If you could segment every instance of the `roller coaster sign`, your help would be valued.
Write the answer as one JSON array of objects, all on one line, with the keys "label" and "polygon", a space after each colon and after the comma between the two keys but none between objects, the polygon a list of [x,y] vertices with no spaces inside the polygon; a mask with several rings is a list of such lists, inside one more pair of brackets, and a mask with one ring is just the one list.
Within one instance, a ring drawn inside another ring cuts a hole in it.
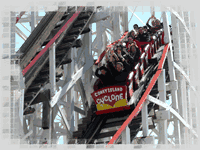
[{"label": "roller coaster sign", "polygon": [[108,110],[121,107],[127,106],[127,87],[125,86],[110,86],[98,90],[92,93],[91,95],[95,102],[97,107],[97,111],[101,111],[101,113],[107,113],[110,111],[106,111],[104,110]]}]

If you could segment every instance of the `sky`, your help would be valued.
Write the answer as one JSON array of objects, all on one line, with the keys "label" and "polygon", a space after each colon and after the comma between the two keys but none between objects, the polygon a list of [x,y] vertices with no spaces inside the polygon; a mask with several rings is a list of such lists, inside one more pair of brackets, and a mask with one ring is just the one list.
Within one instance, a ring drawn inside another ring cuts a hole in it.
[{"label": "sky", "polygon": [[[143,26],[143,24],[133,15],[131,19],[131,16],[132,14],[129,10],[128,15],[128,19],[130,22],[128,27],[130,31],[132,29],[134,24],[138,24],[138,26]],[[27,28],[24,28],[21,24],[17,23],[16,26],[28,37],[30,34],[31,28],[29,23],[23,23],[23,25]],[[149,18],[151,16],[150,11],[149,9],[149,12],[136,12],[135,13],[143,22],[144,23],[146,24],[146,22]],[[20,37],[19,37],[16,32],[16,50],[18,50],[24,42],[24,40]],[[160,19],[161,13],[162,12],[156,12],[155,15],[156,18]],[[93,23],[92,25],[92,29],[95,33],[96,29],[96,23]],[[169,19],[167,20],[169,20],[169,24],[171,24],[170,13],[168,12],[167,14]],[[45,14],[45,12],[41,12],[40,11],[39,16],[44,16]],[[130,9],[133,10],[136,8],[129,6]],[[95,35],[93,35],[92,40],[96,39],[95,38]],[[137,11],[137,9],[135,10]],[[23,16],[22,17],[23,19]]]},{"label": "sky", "polygon": [[[129,10],[128,15],[128,21],[130,21],[128,28],[129,28],[129,31],[133,29],[133,25],[136,24],[138,24],[138,26],[143,26],[143,25],[133,14],[133,17],[132,14]],[[135,13],[146,25],[146,21],[149,19],[150,15],[151,17],[150,8],[149,11],[141,12],[143,11],[137,11],[137,7]],[[31,28],[29,23],[23,23],[23,25],[27,28],[25,28],[19,23],[17,23],[16,26],[28,37],[30,34]],[[16,50],[18,50],[24,42],[24,40],[20,37],[19,37],[16,32]],[[155,17],[159,19],[160,19],[161,15],[161,12],[155,12]],[[92,29],[95,33],[96,29],[96,23],[93,23],[92,25]],[[59,140],[59,144],[63,144],[63,137],[61,136]],[[168,11],[167,15],[168,15],[169,24],[171,24],[170,14]],[[168,131],[171,134],[173,130],[173,127],[171,126]],[[44,16],[45,14],[45,12],[41,12],[40,11],[39,16]],[[135,7],[128,6],[133,12],[135,8]],[[95,39],[95,35],[93,35],[92,38],[93,41]],[[139,136],[142,136],[142,132],[140,132]],[[172,103],[170,102],[172,101],[167,101],[168,104]],[[131,19],[131,15],[132,17]]]}]

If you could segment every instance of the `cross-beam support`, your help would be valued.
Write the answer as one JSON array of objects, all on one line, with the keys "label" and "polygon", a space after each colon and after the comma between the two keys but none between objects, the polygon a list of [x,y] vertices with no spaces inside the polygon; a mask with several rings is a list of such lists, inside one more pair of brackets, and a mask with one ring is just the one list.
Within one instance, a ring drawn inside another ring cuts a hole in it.
[{"label": "cross-beam support", "polygon": [[[162,102],[166,103],[166,93],[165,78],[165,70],[163,69],[158,79],[158,86],[159,94],[159,98]],[[164,118],[160,118],[159,125],[159,132],[160,140],[160,144],[167,144],[167,120]],[[165,111],[165,108],[161,107],[159,107],[159,111]]]},{"label": "cross-beam support", "polygon": [[180,115],[176,110],[167,104],[149,95],[147,97],[147,101],[148,100],[160,106],[161,106],[167,110],[169,110],[176,118],[182,122],[185,126],[186,127],[190,130],[191,130],[192,133],[197,137],[199,136],[197,134],[193,129]]},{"label": "cross-beam support", "polygon": [[[165,35],[164,37],[164,41],[169,43],[170,48],[170,52],[169,50],[167,59],[168,63],[169,69],[170,82],[176,81],[175,72],[173,64],[173,59],[174,61],[173,57],[171,41],[170,33],[169,28],[169,24],[167,19],[167,15],[166,12],[161,13],[163,14],[163,26]],[[174,128],[175,140],[176,144],[180,144],[181,143],[180,130],[180,126],[179,121],[175,119],[174,122]],[[172,102],[173,108],[177,109],[178,111],[178,102],[177,93],[177,89],[172,89],[171,92],[172,98]]]},{"label": "cross-beam support", "polygon": [[84,65],[81,69],[78,70],[76,74],[74,74],[70,80],[63,86],[62,90],[58,91],[55,95],[50,102],[51,107],[52,107],[65,95],[67,91],[71,89],[75,84],[77,81],[82,75],[83,74],[91,67],[92,67],[93,63],[94,63],[92,59],[89,59],[88,63]]}]

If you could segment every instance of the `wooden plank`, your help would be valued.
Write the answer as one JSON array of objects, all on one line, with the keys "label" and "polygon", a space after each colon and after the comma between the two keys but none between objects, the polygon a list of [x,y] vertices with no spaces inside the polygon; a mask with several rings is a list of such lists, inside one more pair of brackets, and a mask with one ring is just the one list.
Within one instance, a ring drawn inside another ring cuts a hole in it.
[{"label": "wooden plank", "polygon": [[115,118],[107,119],[106,123],[111,123],[116,121],[120,121],[124,120],[128,118],[128,114],[127,116],[118,118],[117,117]]},{"label": "wooden plank", "polygon": [[24,140],[31,135],[32,135],[33,131],[33,130],[30,131],[21,139]]},{"label": "wooden plank", "polygon": [[[85,115],[85,111],[81,109],[76,106],[74,106],[74,111],[75,111],[83,115]],[[67,102],[66,102],[62,100],[61,100],[56,104],[60,104],[65,106],[63,107],[67,107]]]},{"label": "wooden plank", "polygon": [[72,133],[70,131],[70,126],[66,117],[67,116],[65,110],[61,108],[61,105],[57,104],[58,108],[64,122],[64,124],[66,128],[68,137],[72,137]]},{"label": "wooden plank", "polygon": [[75,111],[83,115],[85,115],[85,111],[81,109],[76,106],[74,106],[74,111]]},{"label": "wooden plank", "polygon": [[99,139],[112,136],[118,131],[116,130],[112,131],[103,133],[101,133],[95,138],[98,139]]},{"label": "wooden plank", "polygon": [[88,103],[85,91],[83,83],[81,79],[82,78],[79,78],[76,83],[79,93],[80,91],[81,98],[83,105],[84,110],[87,111],[88,109]]},{"label": "wooden plank", "polygon": [[103,20],[109,17],[110,17],[110,16],[109,12],[98,12],[94,14],[89,23],[90,24]]}]

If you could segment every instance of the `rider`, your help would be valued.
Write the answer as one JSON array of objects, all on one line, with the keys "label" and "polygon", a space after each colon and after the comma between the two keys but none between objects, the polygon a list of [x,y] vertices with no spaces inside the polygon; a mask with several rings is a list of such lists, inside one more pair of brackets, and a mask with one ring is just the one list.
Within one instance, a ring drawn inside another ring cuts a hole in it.
[{"label": "rider", "polygon": [[[113,84],[113,77],[109,69],[108,69],[104,66],[100,66],[102,67],[97,68],[95,72],[95,75],[99,78],[100,78],[103,83],[103,87],[105,87]],[[99,69],[101,73],[99,75]]]},{"label": "rider", "polygon": [[123,62],[117,62],[115,67],[113,63],[112,64],[113,60],[113,58],[111,55],[108,65],[113,75],[115,83],[115,85],[124,85],[126,84],[126,80],[128,75],[131,70],[131,68],[129,64],[128,65],[124,58],[122,61]]},{"label": "rider", "polygon": [[150,40],[150,36],[148,32],[144,32],[142,27],[140,28],[139,29],[138,40],[141,42],[149,42]]},{"label": "rider", "polygon": [[[152,33],[153,34],[157,32],[159,30],[163,28],[163,24],[161,23],[160,22],[158,19],[157,20],[153,14],[148,20],[146,24],[146,26],[148,26]],[[150,19],[154,19],[152,21],[152,26],[150,25],[149,24]]]},{"label": "rider", "polygon": [[128,51],[132,58],[133,58],[134,62],[134,67],[138,61],[141,54],[141,52],[137,45],[135,41],[130,45],[130,49]]}]

